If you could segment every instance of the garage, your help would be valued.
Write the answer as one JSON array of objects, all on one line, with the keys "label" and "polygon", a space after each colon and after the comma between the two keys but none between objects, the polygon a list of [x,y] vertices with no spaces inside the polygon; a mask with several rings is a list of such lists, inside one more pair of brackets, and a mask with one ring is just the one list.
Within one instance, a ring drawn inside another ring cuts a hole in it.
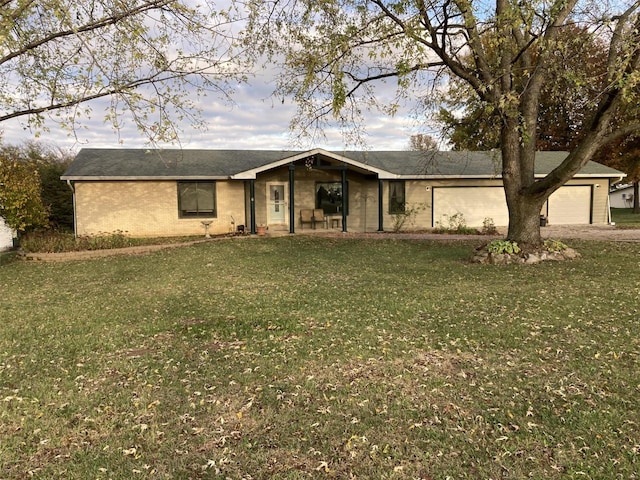
[{"label": "garage", "polygon": [[565,185],[552,194],[548,201],[548,209],[547,211],[548,223],[552,225],[591,224],[591,218],[592,192],[592,186],[567,186]]},{"label": "garage", "polygon": [[[482,227],[485,218],[491,218],[496,226],[508,226],[508,211],[503,187],[438,187],[433,189],[433,221],[435,227],[440,223],[444,226],[448,226],[448,218],[458,213],[463,215],[467,226],[474,227]],[[592,186],[569,186],[565,185],[552,194],[543,210],[547,217],[549,225],[591,224]]]},{"label": "garage", "polygon": [[485,218],[491,218],[496,226],[508,226],[508,211],[505,196],[504,187],[438,187],[433,189],[433,221],[435,227],[439,223],[448,227],[448,218],[458,213],[463,214],[466,225],[472,227],[482,227]]}]

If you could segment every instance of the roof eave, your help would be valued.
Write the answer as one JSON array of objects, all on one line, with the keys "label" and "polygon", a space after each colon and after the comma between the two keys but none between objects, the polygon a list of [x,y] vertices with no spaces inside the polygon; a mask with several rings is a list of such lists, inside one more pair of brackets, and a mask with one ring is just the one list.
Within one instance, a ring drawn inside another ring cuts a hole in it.
[{"label": "roof eave", "polygon": [[200,175],[196,176],[106,176],[76,175],[64,175],[59,178],[63,181],[190,181],[205,180],[209,181],[214,180],[227,180],[231,177],[225,176],[204,176]]}]

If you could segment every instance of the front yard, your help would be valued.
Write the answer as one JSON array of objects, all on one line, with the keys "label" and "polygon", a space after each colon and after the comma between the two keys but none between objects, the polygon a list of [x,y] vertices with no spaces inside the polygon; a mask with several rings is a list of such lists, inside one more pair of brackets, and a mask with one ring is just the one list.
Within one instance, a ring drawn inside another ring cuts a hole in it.
[{"label": "front yard", "polygon": [[150,255],[48,264],[15,262],[0,267],[0,479],[164,479],[357,478],[361,479],[636,478],[640,467],[640,341],[638,322],[640,315],[640,243],[573,242],[584,257],[577,261],[526,266],[480,266],[464,262],[475,243],[297,237],[231,239],[158,252]]}]

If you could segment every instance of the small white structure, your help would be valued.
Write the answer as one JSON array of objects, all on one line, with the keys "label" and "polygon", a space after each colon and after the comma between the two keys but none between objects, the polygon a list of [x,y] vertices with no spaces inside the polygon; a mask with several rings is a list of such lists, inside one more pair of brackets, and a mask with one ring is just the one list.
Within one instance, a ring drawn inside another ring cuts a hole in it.
[{"label": "small white structure", "polygon": [[10,227],[6,225],[4,219],[0,216],[0,251],[10,250],[13,246],[14,231]]},{"label": "small white structure", "polygon": [[633,208],[634,189],[632,184],[615,185],[609,194],[610,200],[610,204],[611,208]]}]

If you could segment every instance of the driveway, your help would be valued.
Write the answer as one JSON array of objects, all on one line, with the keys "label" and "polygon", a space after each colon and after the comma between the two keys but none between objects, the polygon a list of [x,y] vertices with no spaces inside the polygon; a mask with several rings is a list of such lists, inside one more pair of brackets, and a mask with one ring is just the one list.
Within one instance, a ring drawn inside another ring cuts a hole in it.
[{"label": "driveway", "polygon": [[[542,238],[560,239],[564,240],[575,239],[609,241],[640,242],[640,229],[622,229],[609,225],[564,225],[550,226],[541,227]],[[338,230],[306,230],[298,233],[326,236],[347,236],[363,238],[393,238],[416,239],[445,240],[464,240],[502,238],[506,237],[506,228],[499,229],[499,234],[495,236],[440,234],[428,232],[379,233],[375,232],[367,233],[343,233]]]},{"label": "driveway", "polygon": [[581,239],[611,241],[623,241],[636,242],[640,241],[640,229],[622,229],[615,226],[607,225],[565,225],[561,226],[549,226],[540,228],[543,238],[566,239]]}]

